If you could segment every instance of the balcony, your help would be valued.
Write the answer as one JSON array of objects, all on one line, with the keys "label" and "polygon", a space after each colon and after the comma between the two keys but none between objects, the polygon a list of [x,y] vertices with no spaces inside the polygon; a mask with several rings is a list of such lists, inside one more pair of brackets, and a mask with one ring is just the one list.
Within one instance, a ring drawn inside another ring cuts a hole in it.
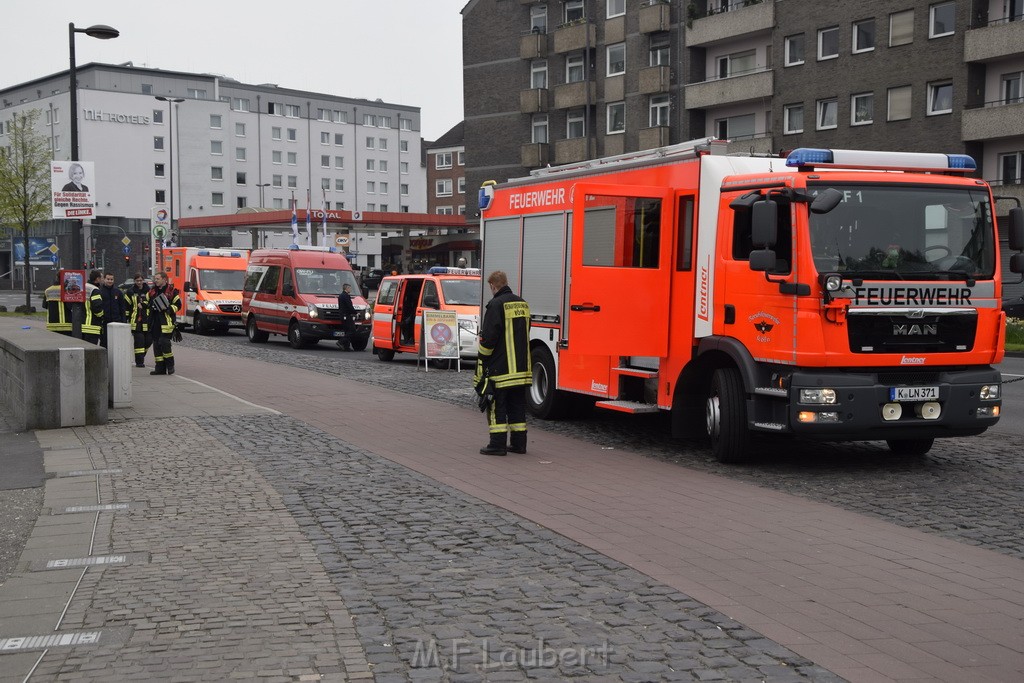
[{"label": "balcony", "polygon": [[964,61],[969,62],[984,62],[1024,55],[1024,22],[1020,21],[1008,22],[1004,20],[998,20],[985,26],[968,30],[965,34]]},{"label": "balcony", "polygon": [[596,26],[584,20],[557,27],[554,32],[554,52],[560,54],[588,49],[596,47]]},{"label": "balcony", "polygon": [[1011,103],[997,102],[988,103],[983,107],[972,109],[965,109],[962,113],[962,140],[967,141],[979,141],[1024,136],[1024,100]]},{"label": "balcony", "polygon": [[548,42],[546,33],[531,33],[523,34],[520,39],[520,58],[526,60],[546,58],[548,53]]},{"label": "balcony", "polygon": [[551,162],[550,153],[550,145],[546,143],[529,143],[521,146],[521,165],[525,168],[537,168],[546,166]]},{"label": "balcony", "polygon": [[644,68],[639,71],[639,92],[644,95],[663,93],[667,93],[671,85],[671,68],[663,65]]},{"label": "balcony", "polygon": [[687,110],[706,109],[731,104],[736,104],[768,98],[773,95],[773,71],[762,71],[686,85],[685,96],[685,105]]},{"label": "balcony", "polygon": [[775,3],[758,0],[748,0],[744,2],[721,3],[729,10],[708,14],[700,18],[694,18],[688,22],[685,37],[687,47],[701,47],[728,40],[734,40],[750,34],[770,31],[775,25],[774,9]]},{"label": "balcony", "polygon": [[520,91],[520,109],[521,113],[528,114],[547,112],[549,109],[549,96],[547,88],[534,88]]},{"label": "balcony", "polygon": [[558,109],[566,109],[583,107],[596,102],[596,87],[594,81],[579,81],[581,82],[569,83],[555,86],[553,108]]},{"label": "balcony", "polygon": [[670,128],[667,126],[660,126],[640,129],[638,133],[638,141],[640,149],[652,149],[670,145]]},{"label": "balcony", "polygon": [[596,158],[596,141],[585,137],[561,140],[555,142],[555,165],[559,165],[578,162]]},{"label": "balcony", "polygon": [[670,18],[670,4],[665,0],[650,0],[641,6],[639,16],[639,28],[641,34],[668,31],[671,25]]}]

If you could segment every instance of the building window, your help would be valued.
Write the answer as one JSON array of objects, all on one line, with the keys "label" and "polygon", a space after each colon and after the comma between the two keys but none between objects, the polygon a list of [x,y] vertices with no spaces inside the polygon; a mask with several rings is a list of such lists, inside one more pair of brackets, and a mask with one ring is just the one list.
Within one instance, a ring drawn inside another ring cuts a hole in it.
[{"label": "building window", "polygon": [[652,42],[649,49],[649,66],[656,66],[669,65],[670,59],[670,48],[669,43],[660,38],[658,42]]},{"label": "building window", "polygon": [[1022,157],[1024,157],[1024,153],[1020,152],[1013,152],[998,155],[998,161],[999,175],[998,180],[1002,185],[1021,184],[1022,180]]},{"label": "building window", "polygon": [[376,181],[366,181],[366,190],[368,194],[376,194]]},{"label": "building window", "polygon": [[465,177],[461,177],[458,179],[457,190],[459,194],[465,194],[466,190],[466,181]]},{"label": "building window", "polygon": [[465,166],[465,153],[462,149],[456,153],[457,162],[456,162],[458,166]]},{"label": "building window", "polygon": [[288,141],[297,141],[297,129],[291,128],[287,128],[287,137]]},{"label": "building window", "polygon": [[852,49],[853,53],[860,53],[874,50],[875,46],[875,20],[871,19],[857,22],[853,24]]},{"label": "building window", "polygon": [[211,169],[211,179],[214,180],[219,181],[223,180],[223,167],[217,166],[212,166]]},{"label": "building window", "polygon": [[224,197],[223,193],[219,192],[213,192],[211,195],[211,205],[213,206],[222,207],[224,204]]},{"label": "building window", "polygon": [[282,163],[282,151],[272,151],[272,163],[278,165]]},{"label": "building window", "polygon": [[610,18],[625,15],[625,0],[607,0],[607,17]]},{"label": "building window", "polygon": [[382,194],[387,194],[389,189],[389,187],[387,182],[380,182],[379,185],[379,192]]},{"label": "building window", "polygon": [[320,133],[320,144],[325,145],[329,145],[331,136],[329,132],[324,131]]},{"label": "building window", "polygon": [[300,107],[297,105],[286,105],[285,110],[285,116],[291,118],[300,118]]},{"label": "building window", "polygon": [[382,173],[388,173],[388,164],[387,160],[382,159],[378,161],[378,171]]},{"label": "building window", "polygon": [[715,120],[716,129],[719,139],[740,139],[753,137],[755,133],[755,114],[748,114]]},{"label": "building window", "polygon": [[211,154],[216,155],[223,155],[222,146],[222,142],[218,140],[213,140],[215,141],[211,141]]},{"label": "building window", "polygon": [[409,151],[409,144],[407,140],[401,140],[399,144],[400,146],[400,152],[404,153],[408,153]]},{"label": "building window", "polygon": [[329,122],[331,114],[330,110],[322,108],[317,108],[317,120],[322,121]]},{"label": "building window", "polygon": [[619,75],[625,73],[625,43],[617,43],[607,47],[606,51],[607,63],[607,69],[606,76],[612,76]]},{"label": "building window", "polygon": [[887,92],[887,110],[888,108],[887,121],[905,120],[911,118],[911,98],[912,90],[911,86],[901,86],[899,87],[889,88]]},{"label": "building window", "polygon": [[547,33],[547,9],[546,5],[535,5],[531,7],[530,28],[531,32],[542,34]]},{"label": "building window", "polygon": [[400,184],[400,195],[404,196],[408,196],[409,192],[409,185],[407,184]]},{"label": "building window", "polygon": [[566,56],[566,69],[565,82],[568,83],[580,82],[584,80],[584,58],[582,54],[575,54]]},{"label": "building window", "polygon": [[376,168],[376,163],[374,159],[367,159],[365,162],[366,171],[371,172],[375,172]]},{"label": "building window", "polygon": [[236,174],[236,185],[246,185],[246,172],[242,171],[238,171]]},{"label": "building window", "polygon": [[282,128],[277,126],[273,126],[271,130],[271,136],[273,140],[282,140]]},{"label": "building window", "polygon": [[869,124],[873,122],[873,101],[874,97],[873,93],[854,94],[851,98],[851,125],[855,126]]},{"label": "building window", "polygon": [[247,155],[246,148],[242,147],[236,147],[236,151],[235,160],[238,161],[246,161]]},{"label": "building window", "polygon": [[287,165],[297,165],[297,152],[287,152]]},{"label": "building window", "polygon": [[321,178],[321,186],[322,190],[326,191],[331,189],[331,183],[329,178]]},{"label": "building window", "polygon": [[333,110],[332,112],[333,122],[338,123],[348,123],[349,120],[347,111]]},{"label": "building window", "polygon": [[153,149],[161,152],[164,148],[164,140],[163,136],[155,136],[153,139]]},{"label": "building window", "polygon": [[449,206],[444,206],[442,207],[440,206],[436,208],[436,215],[453,215],[454,213],[453,207]]},{"label": "building window", "polygon": [[379,116],[379,127],[384,128],[391,128],[391,116]]},{"label": "building window", "polygon": [[272,198],[272,208],[277,209],[285,209],[283,199],[279,198]]},{"label": "building window", "polygon": [[549,138],[548,133],[548,116],[544,114],[533,115],[532,122],[532,130],[531,139],[532,143],[537,143],[544,144],[548,143]]},{"label": "building window", "polygon": [[144,83],[140,85],[142,94],[151,95],[153,91],[152,90],[153,85]]},{"label": "building window", "polygon": [[719,57],[717,61],[717,78],[725,78],[750,73],[756,70],[756,53],[753,49],[739,53]]},{"label": "building window", "polygon": [[804,126],[804,109],[803,104],[793,104],[784,106],[784,134],[791,134],[803,132]]},{"label": "building window", "polygon": [[187,97],[194,99],[207,99],[207,92],[205,89],[187,88]]},{"label": "building window", "polygon": [[586,134],[586,125],[584,112],[578,110],[567,113],[566,132],[566,139],[584,138]]},{"label": "building window", "polygon": [[408,174],[409,172],[409,163],[407,162],[400,162],[400,173],[403,174]]},{"label": "building window", "polygon": [[930,6],[929,37],[933,38],[951,35],[955,32],[955,22],[956,2],[948,2]]},{"label": "building window", "polygon": [[222,129],[222,119],[221,115],[215,114],[210,114],[210,129]]},{"label": "building window", "polygon": [[363,119],[363,125],[365,126],[376,127],[377,123],[377,116],[369,114],[364,114]]},{"label": "building window", "polygon": [[344,156],[334,156],[334,167],[337,169],[344,169]]},{"label": "building window", "polygon": [[235,125],[235,135],[239,137],[245,137],[246,133],[246,123],[236,122]]},{"label": "building window", "polygon": [[366,206],[366,211],[375,211],[376,209],[376,204],[374,203],[367,203]]},{"label": "building window", "polygon": [[273,174],[271,184],[275,188],[281,188],[283,183],[283,179],[281,174]]},{"label": "building window", "polygon": [[388,150],[388,140],[385,138],[378,138],[378,149],[384,151]]},{"label": "building window", "polygon": [[901,45],[913,43],[913,34],[914,10],[907,10],[890,14],[889,21],[889,47]]},{"label": "building window", "polygon": [[249,112],[250,101],[246,98],[231,98],[231,106],[232,110],[242,112]]},{"label": "building window", "polygon": [[1003,104],[1018,103],[1022,101],[1022,77],[1024,77],[1024,73],[1020,72],[1001,75],[1001,92]]},{"label": "building window", "polygon": [[334,146],[344,146],[344,135],[340,133],[334,133]]},{"label": "building window", "polygon": [[933,83],[928,85],[928,107],[927,111],[928,115],[948,114],[952,112],[952,103],[953,87],[951,82],[944,82],[942,83]]},{"label": "building window", "polygon": [[403,131],[410,131],[412,124],[412,120],[407,118],[399,117],[399,129]]},{"label": "building window", "polygon": [[440,179],[436,180],[435,191],[435,196],[440,197],[447,197],[452,196],[452,179]]},{"label": "building window", "polygon": [[247,198],[241,196],[236,198],[236,207],[240,209],[246,208],[247,204]]},{"label": "building window", "polygon": [[155,202],[159,204],[165,203],[165,190],[155,190]]},{"label": "building window", "polygon": [[818,30],[818,61],[837,58],[839,53],[839,27],[832,27]]},{"label": "building window", "polygon": [[817,130],[833,129],[837,127],[837,99],[831,98],[832,99],[820,100],[817,103]]},{"label": "building window", "polygon": [[452,156],[451,152],[445,152],[435,154],[435,169],[448,169],[452,168]]},{"label": "building window", "polygon": [[345,192],[345,178],[334,178],[334,188],[335,192]]},{"label": "building window", "polygon": [[535,60],[531,62],[531,76],[530,87],[533,89],[547,89],[547,60]]},{"label": "building window", "polygon": [[[164,111],[161,109],[153,110],[152,119],[154,124],[163,124],[163,115]],[[49,124],[49,122],[46,123]]]},{"label": "building window", "polygon": [[365,142],[365,149],[371,150],[375,149],[376,139],[373,137],[366,137]]},{"label": "building window", "polygon": [[297,189],[297,176],[289,175],[287,178],[287,187],[291,189]]},{"label": "building window", "polygon": [[625,106],[624,102],[616,102],[608,105],[606,110],[607,128],[607,133],[610,134],[624,133],[625,129],[625,124],[624,120],[625,112]]},{"label": "building window", "polygon": [[805,38],[804,34],[790,36],[785,38],[785,43],[784,66],[790,66],[804,64],[805,60]]},{"label": "building window", "polygon": [[669,120],[670,106],[669,95],[661,95],[651,96],[649,103],[649,123],[650,127],[665,127],[669,126]]},{"label": "building window", "polygon": [[165,167],[163,163],[154,163],[154,176],[158,178],[165,178]]},{"label": "building window", "polygon": [[320,166],[323,168],[330,168],[330,159],[331,161],[330,155],[321,155],[320,160]]},{"label": "building window", "polygon": [[564,5],[564,23],[568,24],[574,22],[585,19],[584,0],[565,0]]}]

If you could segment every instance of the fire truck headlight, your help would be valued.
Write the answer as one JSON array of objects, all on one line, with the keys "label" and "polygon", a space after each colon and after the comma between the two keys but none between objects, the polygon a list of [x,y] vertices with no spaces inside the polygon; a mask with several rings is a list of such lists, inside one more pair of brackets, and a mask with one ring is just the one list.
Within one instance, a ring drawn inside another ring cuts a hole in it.
[{"label": "fire truck headlight", "polygon": [[836,390],[829,388],[821,389],[800,389],[799,402],[802,404],[836,404]]},{"label": "fire truck headlight", "polygon": [[307,304],[307,311],[310,318],[319,318],[319,310],[317,306],[312,304]]},{"label": "fire truck headlight", "polygon": [[827,274],[824,280],[824,283],[826,291],[833,293],[840,291],[842,284],[842,276],[837,274]]},{"label": "fire truck headlight", "polygon": [[218,309],[217,305],[211,302],[207,302],[203,304],[203,309],[207,311],[217,311]]},{"label": "fire truck headlight", "polygon": [[983,400],[997,400],[1000,396],[1000,385],[983,385],[980,390],[980,398]]}]

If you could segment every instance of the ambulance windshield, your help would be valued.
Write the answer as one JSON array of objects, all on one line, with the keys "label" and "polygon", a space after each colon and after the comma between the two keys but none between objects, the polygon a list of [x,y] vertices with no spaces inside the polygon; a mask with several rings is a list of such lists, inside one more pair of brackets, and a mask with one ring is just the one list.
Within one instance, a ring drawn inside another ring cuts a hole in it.
[{"label": "ambulance windshield", "polygon": [[296,268],[295,272],[297,289],[299,293],[329,296],[336,296],[341,293],[342,287],[345,283],[352,285],[352,295],[357,296],[360,291],[352,270],[341,270],[329,268]]},{"label": "ambulance windshield", "polygon": [[823,214],[810,213],[810,236],[815,264],[819,273],[838,272],[850,277],[890,277],[894,279],[951,280],[992,277],[995,266],[995,235],[988,193],[983,188],[865,184],[819,184],[809,186],[812,195],[829,186],[843,193],[843,199],[833,210]]},{"label": "ambulance windshield", "polygon": [[449,305],[461,305],[480,306],[481,300],[481,289],[479,277],[472,279],[458,279],[442,280],[441,285],[444,297],[444,301]]},{"label": "ambulance windshield", "polygon": [[200,287],[204,290],[237,291],[241,291],[246,274],[246,270],[225,270],[201,269],[199,272],[199,281]]}]

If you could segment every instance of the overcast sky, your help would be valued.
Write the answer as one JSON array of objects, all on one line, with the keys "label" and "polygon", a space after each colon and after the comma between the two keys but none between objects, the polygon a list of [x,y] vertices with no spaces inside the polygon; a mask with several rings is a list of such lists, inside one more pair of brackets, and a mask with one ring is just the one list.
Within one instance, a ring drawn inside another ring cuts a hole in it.
[{"label": "overcast sky", "polygon": [[76,62],[132,63],[144,67],[225,75],[248,84],[273,83],[283,87],[419,107],[422,114],[422,136],[429,141],[439,137],[462,119],[461,10],[468,0],[170,0],[164,2],[149,0],[5,0],[2,14],[4,67],[0,71],[0,89],[69,68],[68,22],[80,28],[103,23],[121,31],[118,39],[100,40],[76,33]]}]

